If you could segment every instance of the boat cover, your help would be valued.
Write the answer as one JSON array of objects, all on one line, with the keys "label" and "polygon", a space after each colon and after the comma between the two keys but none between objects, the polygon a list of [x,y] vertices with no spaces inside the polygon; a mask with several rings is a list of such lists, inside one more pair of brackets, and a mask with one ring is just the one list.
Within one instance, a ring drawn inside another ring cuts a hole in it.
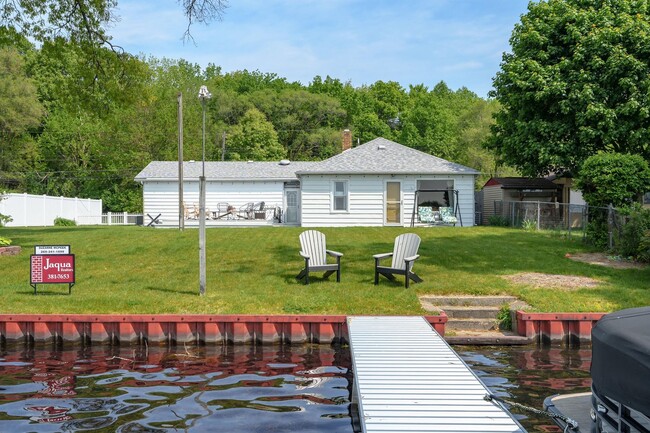
[{"label": "boat cover", "polygon": [[643,307],[623,310],[605,315],[600,319],[592,330],[592,357],[591,374],[593,388],[597,395],[608,397],[642,413],[650,417],[650,307]]}]

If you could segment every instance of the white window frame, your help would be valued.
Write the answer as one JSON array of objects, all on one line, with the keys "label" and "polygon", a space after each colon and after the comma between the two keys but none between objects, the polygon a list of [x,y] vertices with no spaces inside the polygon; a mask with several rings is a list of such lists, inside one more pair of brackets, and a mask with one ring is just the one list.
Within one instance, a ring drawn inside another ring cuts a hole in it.
[{"label": "white window frame", "polygon": [[[383,205],[383,226],[403,226],[404,216],[404,181],[401,179],[388,179],[384,180]],[[399,205],[399,221],[395,222],[387,222],[387,216],[388,194],[388,183],[399,183],[399,199],[397,202]]]},{"label": "white window frame", "polygon": [[[348,213],[350,205],[349,198],[349,184],[347,180],[333,180],[331,186],[331,213]],[[345,197],[346,204],[345,209],[336,209],[336,197],[341,197],[341,196]],[[342,193],[337,192],[336,187],[336,183],[342,183],[344,186],[344,192]]]}]

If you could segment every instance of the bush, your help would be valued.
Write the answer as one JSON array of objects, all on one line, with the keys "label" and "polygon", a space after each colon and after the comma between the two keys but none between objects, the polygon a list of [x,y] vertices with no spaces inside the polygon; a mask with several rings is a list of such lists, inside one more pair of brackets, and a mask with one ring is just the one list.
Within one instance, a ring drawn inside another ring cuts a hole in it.
[{"label": "bush", "polygon": [[507,303],[500,308],[500,309],[497,315],[498,328],[503,331],[508,331],[512,330],[512,317],[510,307]]},{"label": "bush", "polygon": [[12,241],[10,239],[6,238],[0,236],[0,247],[8,246],[12,244],[11,243]]},{"label": "bush", "polygon": [[650,229],[644,232],[641,238],[639,243],[638,256],[638,261],[646,262],[650,263]]},{"label": "bush", "polygon": [[585,201],[591,206],[598,206],[603,207],[610,204],[618,208],[628,206],[636,200],[640,194],[647,192],[650,187],[650,168],[647,162],[641,156],[615,153],[598,153],[587,158],[584,162],[575,181],[575,187],[581,190]]},{"label": "bush", "polygon": [[529,219],[524,219],[521,224],[522,228],[526,231],[536,231],[537,229],[537,223],[535,220]]},{"label": "bush", "polygon": [[71,226],[75,226],[77,225],[76,221],[60,217],[56,217],[54,221],[54,226],[63,226],[67,227]]},{"label": "bush", "polygon": [[488,218],[488,224],[492,226],[506,227],[510,226],[508,219],[500,215],[493,215]]},{"label": "bush", "polygon": [[623,227],[619,245],[617,245],[617,251],[621,256],[638,258],[642,252],[641,242],[647,231],[650,230],[650,210],[643,209],[639,204],[631,209],[626,223]]},{"label": "bush", "polygon": [[607,250],[609,247],[609,229],[606,216],[604,217],[598,217],[592,218],[586,226],[585,235],[585,241],[589,244],[600,250]]}]

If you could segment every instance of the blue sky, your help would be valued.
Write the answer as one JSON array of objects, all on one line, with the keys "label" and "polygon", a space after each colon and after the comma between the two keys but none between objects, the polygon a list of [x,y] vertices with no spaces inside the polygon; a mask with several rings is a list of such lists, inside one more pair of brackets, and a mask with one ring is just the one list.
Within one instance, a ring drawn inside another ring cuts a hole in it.
[{"label": "blue sky", "polygon": [[209,62],[222,67],[224,72],[247,69],[275,73],[290,80],[308,84],[316,75],[332,77],[351,82],[355,87],[379,81],[396,81],[406,88],[411,84],[423,84],[431,88],[443,79],[453,90],[465,86],[484,98],[492,86],[492,79],[498,70],[503,52],[509,51],[509,39],[513,28],[527,9],[528,0],[231,0],[222,21],[215,21],[207,26],[198,24],[191,28],[194,41],[183,42],[182,37],[187,25],[180,6],[175,0],[118,0],[117,14],[122,18],[110,31],[114,38],[113,42],[133,54],[186,60],[205,67]]}]

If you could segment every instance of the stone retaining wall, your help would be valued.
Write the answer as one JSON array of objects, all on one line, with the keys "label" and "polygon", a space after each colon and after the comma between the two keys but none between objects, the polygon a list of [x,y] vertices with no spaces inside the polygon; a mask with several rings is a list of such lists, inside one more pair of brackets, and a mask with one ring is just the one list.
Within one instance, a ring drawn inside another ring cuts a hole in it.
[{"label": "stone retaining wall", "polygon": [[18,255],[21,251],[21,247],[19,246],[3,246],[5,247],[0,247],[0,256],[8,255]]}]

